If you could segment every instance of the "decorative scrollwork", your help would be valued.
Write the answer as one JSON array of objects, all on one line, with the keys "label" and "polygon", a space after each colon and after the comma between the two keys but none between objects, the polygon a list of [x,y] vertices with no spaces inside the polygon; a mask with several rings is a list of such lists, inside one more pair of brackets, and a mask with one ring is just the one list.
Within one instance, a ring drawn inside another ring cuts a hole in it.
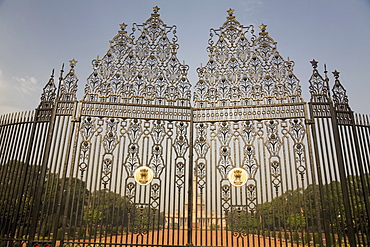
[{"label": "decorative scrollwork", "polygon": [[75,68],[77,61],[73,60],[70,61],[70,70],[67,74],[62,80],[60,84],[60,100],[63,101],[73,101],[77,100],[76,94],[77,92],[77,85],[78,79],[75,73],[74,66]]},{"label": "decorative scrollwork", "polygon": [[102,182],[105,189],[106,187],[109,182],[111,178],[112,166],[112,160],[108,158],[105,158],[102,165]]},{"label": "decorative scrollwork", "polygon": [[187,77],[188,66],[180,63],[177,57],[177,52],[178,48],[176,32],[176,26],[167,26],[161,19],[158,13],[154,12],[148,20],[141,25],[134,23],[132,29],[132,33],[128,35],[125,24],[121,24],[121,29],[116,36],[112,39],[110,47],[106,54],[100,59],[98,58],[93,61],[93,71],[87,80],[85,91],[85,100],[96,102],[130,103],[137,104],[139,103],[186,106],[190,106],[191,89],[191,85]]},{"label": "decorative scrollwork", "polygon": [[294,145],[295,159],[296,167],[297,171],[300,175],[302,180],[304,179],[304,175],[306,171],[306,162],[304,149],[304,145],[301,143],[297,143]]},{"label": "decorative scrollwork", "polygon": [[154,174],[154,178],[158,178],[162,172],[163,168],[164,170],[165,164],[162,155],[162,146],[157,144],[152,147],[152,155],[149,164],[150,164],[149,167],[153,170]]},{"label": "decorative scrollwork", "polygon": [[258,168],[257,161],[255,157],[255,150],[253,146],[251,145],[246,145],[245,149],[244,150],[244,154],[243,167],[246,171],[248,174],[248,178],[255,178]]},{"label": "decorative scrollwork", "polygon": [[140,161],[138,156],[138,152],[139,152],[137,144],[133,144],[135,143],[129,145],[128,155],[125,162],[125,167],[130,177],[134,175],[134,171],[140,166]]},{"label": "decorative scrollwork", "polygon": [[247,189],[248,207],[249,211],[253,213],[256,209],[256,197],[257,199],[256,188],[255,182],[253,179],[253,182],[249,184],[248,183]]},{"label": "decorative scrollwork", "polygon": [[220,151],[220,159],[217,167],[223,179],[227,179],[227,176],[229,172],[232,168],[233,167],[232,164],[230,156],[230,151],[228,146],[221,146]]},{"label": "decorative scrollwork", "polygon": [[128,130],[130,140],[133,142],[137,142],[142,132],[141,125],[140,121],[137,119],[133,119],[131,122],[131,123]]},{"label": "decorative scrollwork", "polygon": [[176,184],[179,190],[182,188],[185,182],[185,164],[182,162],[178,162],[176,165]]},{"label": "decorative scrollwork", "polygon": [[[56,87],[54,81],[54,71],[53,69],[52,74],[48,82],[43,89],[43,93],[41,95],[41,104],[43,107],[44,108],[50,108],[54,102],[56,98]],[[46,104],[48,105],[45,105]]]},{"label": "decorative scrollwork", "polygon": [[264,104],[274,104],[303,102],[299,81],[293,72],[294,63],[291,60],[285,61],[277,50],[276,43],[266,32],[266,25],[262,25],[258,38],[254,34],[254,26],[246,27],[240,24],[232,13],[218,30],[211,29],[208,51],[209,55],[209,59],[206,65],[197,69],[199,79],[195,86],[194,99],[197,107],[229,106],[238,105],[263,103]]},{"label": "decorative scrollwork", "polygon": [[159,120],[157,120],[153,122],[153,126],[154,125],[152,129],[152,137],[154,141],[154,143],[159,144],[161,143],[165,135],[165,131],[164,122]]},{"label": "decorative scrollwork", "polygon": [[281,175],[280,162],[279,162],[276,160],[275,160],[270,163],[270,170],[272,178],[272,184],[275,188],[276,193],[278,193],[278,189],[280,185],[281,181]]},{"label": "decorative scrollwork", "polygon": [[104,135],[103,140],[103,145],[105,149],[106,153],[112,153],[118,142],[116,134],[117,130],[117,124],[118,124],[114,119],[110,119],[106,121],[107,133]]},{"label": "decorative scrollwork", "polygon": [[82,120],[81,133],[83,139],[86,140],[90,140],[94,131],[95,131],[95,121],[94,119],[90,117],[87,117]]},{"label": "decorative scrollwork", "polygon": [[290,129],[289,133],[290,133],[295,142],[302,142],[303,139],[305,134],[305,130],[301,120],[297,119],[292,119],[290,123]]},{"label": "decorative scrollwork", "polygon": [[266,121],[267,134],[268,136],[265,144],[269,152],[273,155],[277,155],[279,151],[282,144],[280,139],[278,136],[278,132],[277,128],[278,122],[273,120],[269,120],[271,121]]},{"label": "decorative scrollwork", "polygon": [[200,194],[203,194],[203,191],[205,187],[206,183],[206,164],[202,162],[198,164],[197,163],[196,171],[197,179],[197,183],[200,190]]},{"label": "decorative scrollwork", "polygon": [[311,63],[313,68],[313,72],[309,80],[310,86],[309,84],[309,88],[311,96],[311,101],[314,102],[322,102],[320,103],[328,102],[329,98],[329,91],[327,73],[326,68],[325,71],[325,79],[321,76],[317,69],[317,66],[318,62],[312,59]]},{"label": "decorative scrollwork", "polygon": [[206,154],[209,148],[209,144],[207,142],[207,134],[206,136],[207,125],[203,123],[201,123],[196,125],[197,131],[197,138],[195,141],[195,149],[199,157],[205,157]]},{"label": "decorative scrollwork", "polygon": [[228,214],[228,222],[230,226],[234,236],[238,238],[245,237],[247,236],[249,232],[248,228],[245,227],[245,222],[248,221],[248,215],[246,206],[242,205],[232,205],[231,210]]},{"label": "decorative scrollwork", "polygon": [[339,72],[335,70],[333,73],[333,74],[335,78],[335,83],[332,90],[333,92],[333,100],[337,111],[347,111],[347,112],[351,111],[351,110],[348,103],[348,97],[346,91],[342,85],[339,80]]},{"label": "decorative scrollwork", "polygon": [[222,207],[225,213],[229,212],[231,204],[230,206],[231,194],[230,187],[231,186],[226,184],[222,186],[221,191]]},{"label": "decorative scrollwork", "polygon": [[174,147],[178,157],[183,157],[185,153],[188,149],[188,141],[186,132],[188,128],[188,124],[185,122],[178,122],[176,125],[177,129],[175,142],[174,143]]},{"label": "decorative scrollwork", "polygon": [[127,197],[129,201],[133,203],[135,198],[136,192],[136,187],[135,183],[131,182],[129,182],[126,186],[126,197]]},{"label": "decorative scrollwork", "polygon": [[89,155],[90,147],[91,147],[90,142],[86,141],[82,141],[80,145],[80,158],[79,169],[81,173],[81,177],[83,177],[84,173],[86,170],[88,166]]},{"label": "decorative scrollwork", "polygon": [[150,224],[151,217],[148,218],[148,214],[150,213],[150,207],[147,207],[149,206],[145,204],[141,204],[141,206],[138,202],[136,205],[137,209],[137,216],[135,220],[136,220],[133,224],[133,228],[132,232],[135,234],[141,235],[146,235],[148,232],[148,228]]},{"label": "decorative scrollwork", "polygon": [[220,123],[218,134],[219,140],[221,141],[222,145],[227,145],[230,140],[231,136],[230,127],[228,122],[225,121]]},{"label": "decorative scrollwork", "polygon": [[159,205],[160,193],[160,185],[161,184],[155,183],[151,185],[151,208],[154,209],[158,209]]}]

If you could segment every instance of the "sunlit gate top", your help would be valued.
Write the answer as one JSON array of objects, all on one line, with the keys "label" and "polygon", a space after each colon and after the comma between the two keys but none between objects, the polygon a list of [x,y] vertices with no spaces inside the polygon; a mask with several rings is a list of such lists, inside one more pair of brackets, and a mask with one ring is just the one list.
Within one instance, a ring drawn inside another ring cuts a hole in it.
[{"label": "sunlit gate top", "polygon": [[233,10],[228,10],[229,15],[220,29],[211,29],[208,50],[209,59],[205,66],[198,68],[199,81],[195,84],[194,101],[194,124],[195,134],[194,141],[196,188],[193,192],[196,203],[193,220],[196,229],[212,229],[213,234],[200,230],[195,233],[196,237],[195,245],[237,246],[251,244],[265,246],[264,240],[271,243],[271,238],[259,238],[269,236],[288,240],[299,224],[289,223],[289,217],[298,216],[298,221],[308,226],[319,228],[316,216],[308,222],[302,217],[312,211],[313,205],[304,205],[298,201],[304,197],[303,189],[315,181],[309,163],[310,157],[306,121],[307,117],[305,104],[301,96],[301,87],[293,71],[294,62],[284,60],[277,50],[276,44],[266,31],[266,25],[261,25],[259,35],[255,36],[253,26],[244,27],[233,17]]}]

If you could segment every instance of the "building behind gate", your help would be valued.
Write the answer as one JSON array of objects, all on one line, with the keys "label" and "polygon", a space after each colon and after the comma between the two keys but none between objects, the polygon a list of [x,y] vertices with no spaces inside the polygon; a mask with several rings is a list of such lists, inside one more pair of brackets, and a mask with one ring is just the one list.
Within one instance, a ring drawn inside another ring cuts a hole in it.
[{"label": "building behind gate", "polygon": [[69,68],[52,74],[42,93],[39,106],[33,111],[0,116],[0,246],[233,246],[369,246],[370,126],[368,116],[356,114],[351,110],[346,92],[339,79],[339,72],[334,71],[332,83],[327,71],[320,72],[317,61],[311,61],[312,75],[307,82],[311,97],[308,103],[303,100],[300,82],[294,73],[294,62],[283,57],[278,51],[276,42],[271,38],[262,24],[257,31],[254,26],[245,26],[238,22],[231,9],[220,29],[211,29],[207,50],[210,59],[197,69],[198,79],[193,88],[187,77],[189,66],[178,60],[176,26],[167,26],[160,17],[156,6],[149,19],[142,24],[133,24],[130,33],[122,23],[118,32],[111,41],[106,55],[92,61],[92,72],[85,83],[83,99],[77,99],[78,80],[76,71],[77,61],[71,59]]}]

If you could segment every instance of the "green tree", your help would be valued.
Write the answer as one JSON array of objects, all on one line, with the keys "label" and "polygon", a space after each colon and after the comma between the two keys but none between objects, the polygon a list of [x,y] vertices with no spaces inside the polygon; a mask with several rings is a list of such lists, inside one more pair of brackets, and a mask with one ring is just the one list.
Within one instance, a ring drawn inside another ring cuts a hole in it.
[{"label": "green tree", "polygon": [[227,215],[227,222],[228,230],[234,232],[236,232],[244,234],[249,234],[255,232],[260,226],[260,222],[258,218],[255,217],[257,216],[248,212],[247,212],[245,208],[241,209],[242,208],[234,208],[234,209],[230,211]]},{"label": "green tree", "polygon": [[286,221],[286,224],[292,228],[292,229],[297,230],[301,228],[302,228],[306,227],[306,220],[305,216],[300,213],[290,214]]},{"label": "green tree", "polygon": [[83,212],[87,205],[88,198],[90,194],[86,187],[86,182],[83,181],[77,178],[61,178],[56,174],[48,174],[44,187],[42,198],[41,217],[43,222],[52,222],[59,219],[60,223],[59,228],[62,224],[61,218],[64,218],[69,225],[81,226],[83,218]]},{"label": "green tree", "polygon": [[34,201],[35,193],[39,185],[37,178],[39,177],[40,166],[27,164],[16,160],[13,160],[0,167],[0,232],[1,236],[5,236],[14,235],[14,229],[19,229],[18,234],[19,238],[23,235],[27,234],[34,206]]}]

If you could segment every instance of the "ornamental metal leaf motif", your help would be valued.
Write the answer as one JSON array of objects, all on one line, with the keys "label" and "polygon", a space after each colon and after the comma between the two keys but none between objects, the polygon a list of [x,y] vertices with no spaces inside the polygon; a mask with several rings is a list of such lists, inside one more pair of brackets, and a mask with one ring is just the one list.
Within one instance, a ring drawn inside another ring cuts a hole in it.
[{"label": "ornamental metal leaf motif", "polygon": [[[320,74],[317,69],[317,65],[318,61],[312,60],[311,63],[313,68],[313,72],[309,80],[309,88],[311,96],[311,101],[314,102],[328,102],[329,98],[329,93],[328,80],[327,76],[324,80],[323,78]],[[325,70],[325,74],[326,76],[326,71]]]},{"label": "ornamental metal leaf motif", "polygon": [[111,178],[112,166],[112,160],[108,158],[105,158],[102,165],[102,183],[105,189],[108,184]]},{"label": "ornamental metal leaf motif", "polygon": [[351,111],[351,110],[348,103],[348,97],[346,91],[342,85],[339,80],[339,73],[338,71],[334,71],[333,73],[335,78],[335,83],[332,90],[333,92],[333,99],[335,106],[338,111]]},{"label": "ornamental metal leaf motif", "polygon": [[127,157],[125,161],[125,167],[129,175],[129,176],[133,176],[134,172],[140,165],[140,161],[138,155],[139,150],[138,149],[138,145],[133,143],[129,145],[129,148]]},{"label": "ornamental metal leaf motif", "polygon": [[93,71],[87,80],[85,91],[85,100],[89,101],[100,102],[129,103],[138,103],[153,104],[158,103],[167,105],[190,106],[191,85],[187,77],[189,66],[180,63],[177,57],[177,51],[179,47],[177,43],[176,26],[168,26],[162,21],[158,12],[154,12],[148,20],[142,24],[133,24],[131,34],[127,33],[125,24],[121,24],[121,29],[110,43],[110,47],[105,55],[100,59],[98,58],[93,61]]},{"label": "ornamental metal leaf motif", "polygon": [[45,103],[49,103],[48,107],[50,107],[53,103],[55,101],[56,95],[56,87],[54,81],[54,69],[48,82],[43,89],[43,93],[41,95],[41,104]]},{"label": "ornamental metal leaf motif", "polygon": [[267,135],[267,139],[265,143],[266,146],[269,152],[273,155],[277,155],[279,151],[282,144],[280,139],[278,136],[278,132],[277,125],[278,127],[278,122],[273,120],[268,120],[270,121],[266,121]]},{"label": "ornamental metal leaf motif", "polygon": [[157,120],[158,121],[154,121],[153,124],[154,125],[152,129],[151,135],[155,143],[157,144],[161,143],[165,135],[165,131],[164,122]]},{"label": "ornamental metal leaf motif", "polygon": [[160,185],[161,184],[155,183],[151,185],[151,208],[154,209],[158,209],[159,205],[160,193]]},{"label": "ornamental metal leaf motif", "polygon": [[221,146],[220,149],[220,156],[219,160],[218,165],[217,167],[223,179],[227,179],[227,176],[229,172],[232,168],[233,167],[230,156],[230,151],[228,146]]},{"label": "ornamental metal leaf motif", "polygon": [[228,122],[224,121],[225,122],[221,122],[219,126],[218,136],[220,141],[222,144],[223,145],[227,145],[231,138],[231,136],[230,127]]},{"label": "ornamental metal leaf motif", "polygon": [[177,129],[176,134],[176,138],[174,144],[173,143],[176,152],[179,157],[183,157],[188,148],[188,140],[186,135],[186,131],[188,127],[188,123],[184,122],[178,122],[176,125]]},{"label": "ornamental metal leaf motif", "polygon": [[244,150],[244,154],[243,167],[247,172],[248,174],[248,178],[254,178],[258,168],[257,161],[255,157],[255,150],[253,146],[254,145],[247,145]]},{"label": "ornamental metal leaf motif", "polygon": [[112,153],[112,152],[118,143],[117,137],[116,134],[117,130],[117,126],[118,122],[113,119],[110,119],[106,121],[106,125],[107,131],[103,138],[103,145],[105,149],[106,153]]},{"label": "ornamental metal leaf motif", "polygon": [[209,148],[209,144],[207,142],[207,136],[206,134],[207,126],[205,123],[201,123],[196,125],[197,131],[197,138],[195,141],[195,149],[199,157],[205,157],[206,154]]},{"label": "ornamental metal leaf motif", "polygon": [[137,119],[133,119],[131,122],[131,123],[128,130],[130,140],[133,142],[137,142],[142,132],[141,124],[139,120]]},{"label": "ornamental metal leaf motif", "polygon": [[74,68],[77,62],[74,59],[70,61],[70,69],[66,76],[61,80],[60,85],[60,100],[63,101],[73,101],[77,100],[76,94],[77,92],[77,85],[78,79],[75,73],[75,72]]},{"label": "ornamental metal leaf motif", "polygon": [[301,180],[304,180],[304,176],[306,169],[306,165],[304,149],[304,145],[301,143],[297,143],[294,145],[295,159],[296,167],[297,171],[300,175],[301,176]]},{"label": "ornamental metal leaf motif", "polygon": [[305,132],[304,125],[302,124],[302,120],[296,119],[292,119],[290,123],[290,130],[289,132],[292,137],[293,138],[295,142],[302,142],[303,138],[304,138]]},{"label": "ornamental metal leaf motif", "polygon": [[162,146],[158,144],[157,144],[152,147],[152,155],[149,163],[149,167],[153,170],[154,174],[154,178],[158,178],[162,172],[162,171],[165,166],[164,161],[162,155]]},{"label": "ornamental metal leaf motif", "polygon": [[176,184],[178,189],[180,190],[183,186],[185,182],[185,168],[186,168],[184,163],[182,162],[178,162],[176,165]]},{"label": "ornamental metal leaf motif", "polygon": [[233,14],[230,13],[223,25],[218,29],[211,29],[208,49],[209,59],[206,64],[197,69],[199,79],[195,86],[194,95],[194,99],[196,107],[229,106],[233,105],[256,104],[257,101],[266,104],[276,104],[296,102],[302,102],[301,91],[301,87],[297,78],[293,72],[294,62],[284,60],[277,50],[276,42],[270,37],[266,31],[266,25],[261,25],[261,31],[258,37],[255,36],[253,26],[245,27],[238,22]]},{"label": "ornamental metal leaf motif", "polygon": [[95,119],[94,119],[90,117],[85,117],[87,118],[83,118],[82,123],[81,130],[80,132],[83,138],[83,140],[90,140],[92,136],[96,126],[95,123]]}]

